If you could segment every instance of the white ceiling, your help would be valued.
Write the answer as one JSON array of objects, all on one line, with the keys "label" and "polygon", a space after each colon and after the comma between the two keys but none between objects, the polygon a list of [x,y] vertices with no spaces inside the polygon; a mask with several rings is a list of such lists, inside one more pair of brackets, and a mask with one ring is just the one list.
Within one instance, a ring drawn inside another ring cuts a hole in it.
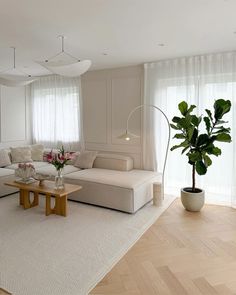
[{"label": "white ceiling", "polygon": [[[89,58],[93,63],[92,69],[100,69],[138,64],[150,61],[174,57],[232,50],[236,49],[236,0],[0,0],[0,71],[10,66],[12,53],[9,46],[17,46],[17,67],[34,75],[49,74],[46,70],[32,61],[43,60],[60,51],[60,40],[55,37],[61,34],[66,35],[66,51],[82,59]],[[159,46],[162,42],[166,46]]]}]

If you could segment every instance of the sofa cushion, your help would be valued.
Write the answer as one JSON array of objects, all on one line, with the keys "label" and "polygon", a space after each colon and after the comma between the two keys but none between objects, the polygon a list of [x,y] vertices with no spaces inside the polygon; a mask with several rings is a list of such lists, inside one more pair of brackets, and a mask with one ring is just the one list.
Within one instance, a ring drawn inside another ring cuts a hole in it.
[{"label": "sofa cushion", "polygon": [[32,162],[31,152],[31,148],[28,146],[24,147],[22,147],[10,148],[11,153],[12,163],[28,162]]},{"label": "sofa cushion", "polygon": [[[51,164],[48,164],[47,166],[36,168],[36,173],[45,174],[53,176],[55,176],[57,175],[57,171],[55,167]],[[71,165],[66,165],[63,170],[63,175],[67,175],[65,174],[76,172],[80,170],[80,169],[75,167]]]},{"label": "sofa cushion", "polygon": [[5,168],[0,168],[0,177],[12,175],[16,175],[15,174],[14,170]]},{"label": "sofa cushion", "polygon": [[43,161],[44,147],[43,145],[39,144],[35,144],[30,146],[31,148],[31,152],[32,160],[35,161]]},{"label": "sofa cushion", "polygon": [[133,169],[133,160],[131,157],[117,154],[98,154],[94,162],[93,167],[94,168],[98,168],[114,170],[125,171],[129,171]]},{"label": "sofa cushion", "polygon": [[93,167],[93,164],[95,159],[97,155],[97,151],[83,151],[78,155],[74,164],[74,166],[83,169],[89,169]]},{"label": "sofa cushion", "polygon": [[93,168],[92,169],[80,170],[82,171],[72,173],[64,176],[67,179],[76,179],[98,183],[115,186],[131,189],[134,189],[146,182],[151,180],[156,181],[160,178],[160,174],[151,171],[139,170],[134,169],[130,171],[118,171],[105,169]]},{"label": "sofa cushion", "polygon": [[7,166],[11,164],[11,161],[9,156],[9,152],[7,150],[3,149],[1,149],[0,152],[0,167],[4,167]]},{"label": "sofa cushion", "polygon": [[14,181],[15,179],[15,171],[11,169],[1,168],[0,169],[0,197],[5,196],[9,194],[12,194],[20,190],[16,189],[18,188],[11,187],[4,184],[6,182],[10,181]]}]

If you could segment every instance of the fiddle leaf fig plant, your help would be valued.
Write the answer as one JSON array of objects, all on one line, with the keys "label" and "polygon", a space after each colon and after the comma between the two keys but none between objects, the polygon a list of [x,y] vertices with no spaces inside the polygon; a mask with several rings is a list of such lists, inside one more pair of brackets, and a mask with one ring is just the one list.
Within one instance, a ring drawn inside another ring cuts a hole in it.
[{"label": "fiddle leaf fig plant", "polygon": [[[172,146],[171,151],[172,151],[178,148],[182,148],[182,154],[186,153],[188,158],[188,162],[192,167],[192,193],[197,191],[195,184],[195,176],[196,172],[200,175],[206,174],[208,167],[212,165],[212,156],[217,156],[221,155],[221,149],[216,146],[217,142],[231,142],[230,128],[224,126],[227,122],[223,120],[224,115],[230,111],[231,107],[231,103],[229,100],[219,99],[214,102],[214,110],[213,114],[209,109],[205,109],[205,116],[197,116],[192,113],[196,106],[192,105],[188,106],[187,102],[183,101],[177,105],[182,116],[177,116],[173,117],[171,126],[177,133],[172,137],[183,141],[180,144]],[[205,127],[205,132],[201,134],[199,129],[201,122]]]}]

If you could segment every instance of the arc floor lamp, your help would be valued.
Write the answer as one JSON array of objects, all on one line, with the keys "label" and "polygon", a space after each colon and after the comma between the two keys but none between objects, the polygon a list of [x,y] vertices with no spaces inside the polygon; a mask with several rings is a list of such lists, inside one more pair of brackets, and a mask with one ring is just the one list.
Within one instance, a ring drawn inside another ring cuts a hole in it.
[{"label": "arc floor lamp", "polygon": [[[129,122],[133,114],[138,110],[144,108],[152,108],[160,112],[164,117],[167,123],[168,129],[168,138],[166,147],[165,156],[162,173],[162,185],[164,188],[164,182],[166,166],[169,148],[170,143],[170,139],[171,129],[169,120],[165,113],[158,107],[154,105],[150,104],[142,104],[132,109],[134,110],[131,110],[127,118],[126,126],[126,130],[125,133],[124,133],[117,138],[122,139],[129,141],[133,138],[136,138],[140,136],[134,134],[129,131]],[[164,195],[164,190],[162,192]]]}]

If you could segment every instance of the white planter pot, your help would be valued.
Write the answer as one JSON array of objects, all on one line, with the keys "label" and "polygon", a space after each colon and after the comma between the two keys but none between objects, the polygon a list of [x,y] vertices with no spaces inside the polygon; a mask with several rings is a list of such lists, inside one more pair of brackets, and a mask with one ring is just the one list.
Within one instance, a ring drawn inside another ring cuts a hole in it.
[{"label": "white planter pot", "polygon": [[184,207],[187,211],[190,211],[195,212],[200,211],[204,204],[205,198],[205,191],[200,189],[195,189],[198,191],[193,193],[194,192],[188,191],[192,189],[190,188],[182,188],[181,191],[181,200]]}]

